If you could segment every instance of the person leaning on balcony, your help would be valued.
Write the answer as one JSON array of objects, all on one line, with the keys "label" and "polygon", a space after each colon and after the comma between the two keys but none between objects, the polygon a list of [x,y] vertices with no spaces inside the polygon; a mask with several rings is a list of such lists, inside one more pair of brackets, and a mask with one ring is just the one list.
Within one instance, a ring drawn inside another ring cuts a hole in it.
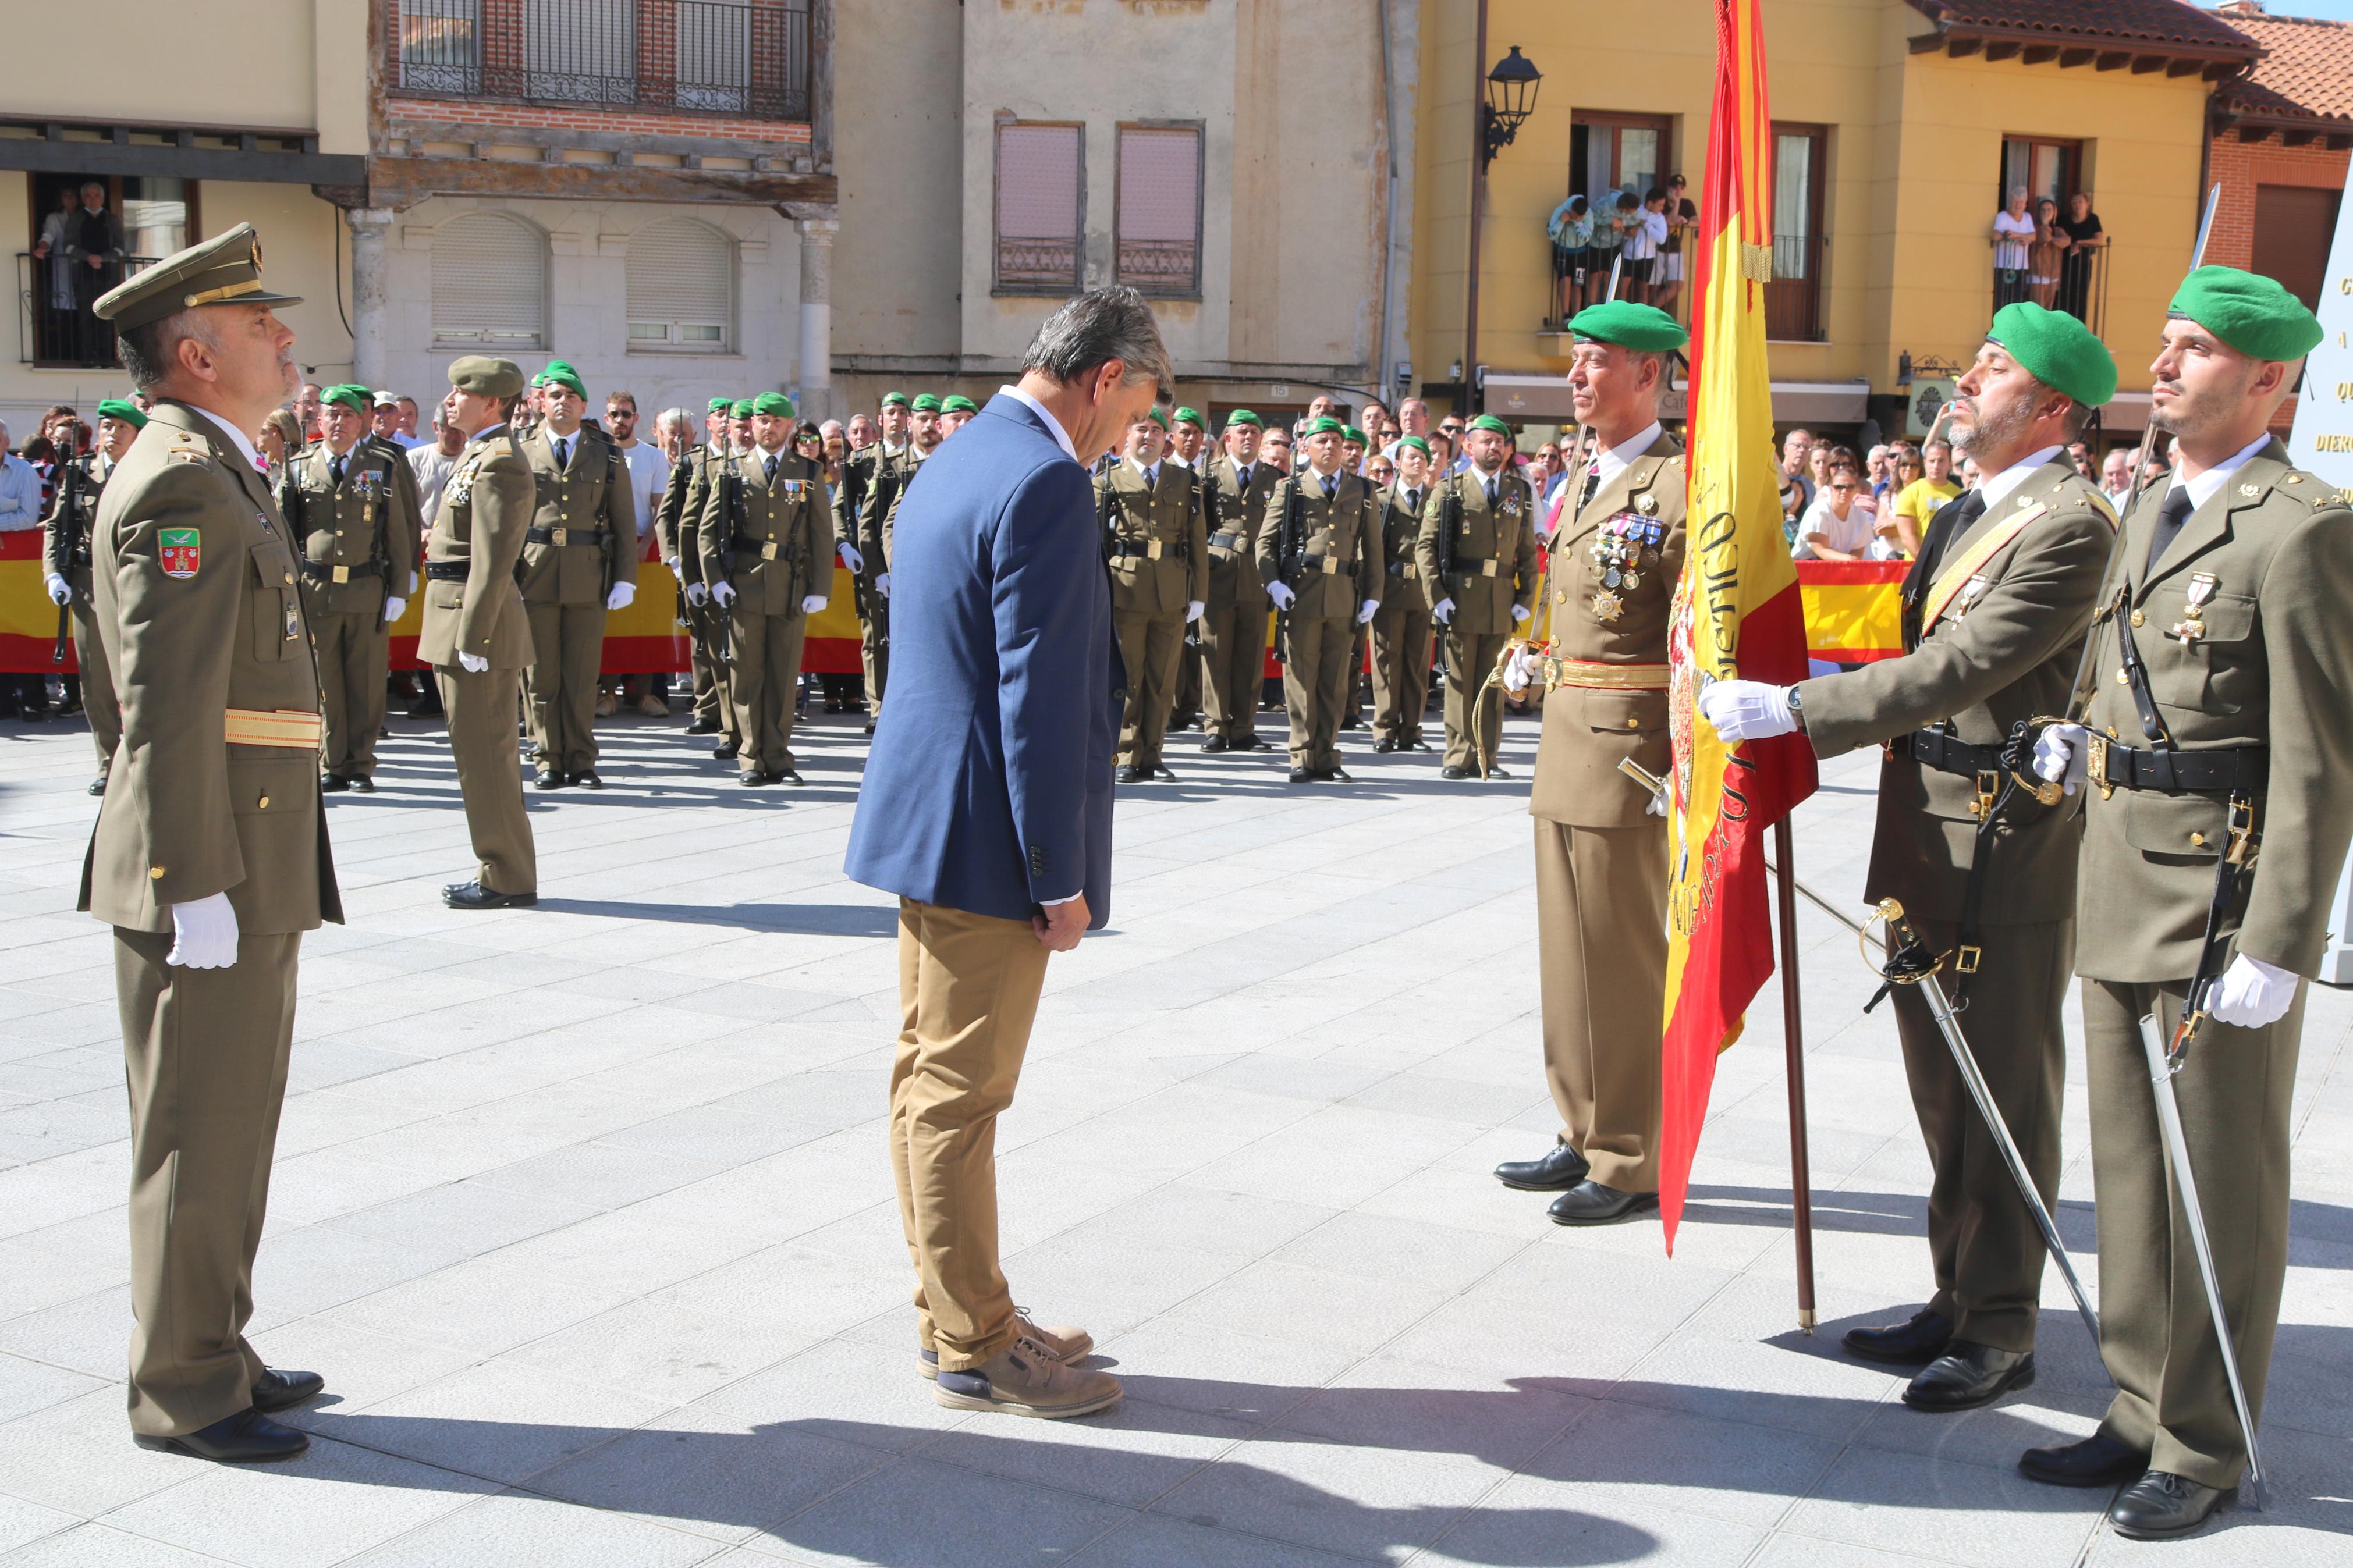
[{"label": "person leaning on balcony", "polygon": [[2036,233],[2035,221],[2028,210],[2028,189],[2022,185],[2010,188],[2006,207],[1995,215],[1989,234],[1995,271],[1995,301],[1997,308],[2026,298],[2030,247]]},{"label": "person leaning on balcony", "polygon": [[2105,248],[2109,242],[2097,215],[2092,209],[2090,194],[2079,191],[2069,197],[2067,215],[2057,222],[2070,241],[2062,259],[2057,308],[2089,322],[2091,273],[2095,253]]}]

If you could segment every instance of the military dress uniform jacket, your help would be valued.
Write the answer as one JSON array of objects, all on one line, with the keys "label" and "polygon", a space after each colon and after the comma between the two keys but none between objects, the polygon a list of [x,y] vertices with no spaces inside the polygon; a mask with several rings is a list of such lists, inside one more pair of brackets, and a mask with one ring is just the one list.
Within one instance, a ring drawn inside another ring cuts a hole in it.
[{"label": "military dress uniform jacket", "polygon": [[[1582,827],[1624,827],[1641,824],[1651,797],[1617,769],[1627,757],[1662,778],[1672,766],[1664,669],[1673,593],[1683,570],[1685,546],[1686,470],[1681,444],[1663,433],[1555,532],[1548,573],[1551,655],[1576,664],[1634,667],[1554,685],[1546,697],[1530,810],[1535,817]],[[1643,541],[1624,567],[1605,568],[1594,547],[1612,522],[1641,529]],[[1606,573],[1620,573],[1619,585],[1608,586]]]},{"label": "military dress uniform jacket", "polygon": [[[2236,931],[2236,951],[2306,977],[2316,973],[2329,927],[2328,907],[2353,830],[2352,637],[2344,630],[2345,605],[2353,602],[2353,520],[2343,498],[2315,475],[2295,468],[2276,439],[2239,467],[2186,523],[2151,572],[2147,561],[2164,492],[2147,494],[2132,510],[2101,604],[2113,604],[2120,593],[2163,728],[2180,751],[2253,746],[2268,749],[2268,784],[2256,799],[2260,849],[2242,908],[2222,928]],[[2118,982],[2181,982],[2195,973],[2219,855],[2228,843],[2227,803],[2222,795],[2121,789],[2104,798],[2095,783],[2087,792],[2077,973]],[[2094,625],[2094,693],[2085,718],[2096,740],[2149,750],[2129,685],[2121,684],[2118,628],[2106,618]]]},{"label": "military dress uniform jacket", "polygon": [[319,684],[297,587],[298,558],[262,476],[203,412],[161,401],[105,487],[93,541],[96,614],[121,704],[123,734],[89,849],[78,907],[119,928],[158,934],[174,930],[169,906],[227,893],[242,935],[298,933],[343,918],[318,782]]},{"label": "military dress uniform jacket", "polygon": [[59,466],[51,508],[43,524],[43,557],[46,571],[65,579],[77,595],[87,599],[91,586],[92,539],[100,498],[110,475],[101,457],[93,452],[68,459]]},{"label": "military dress uniform jacket", "polygon": [[[2111,552],[2115,529],[2105,500],[2062,458],[2046,463],[1946,547],[1922,610],[1929,624],[1906,657],[1802,682],[1799,689],[1805,729],[1818,756],[1827,759],[1881,741],[1894,742],[1882,766],[1867,900],[1895,896],[1915,916],[1957,921],[1976,850],[1975,779],[1915,762],[1908,742],[1911,732],[1948,721],[1951,737],[1968,746],[2000,748],[2017,721],[2064,711],[2103,569]],[[1989,847],[1979,918],[1986,924],[2038,923],[2073,917],[2080,824],[2073,807],[2043,809],[2021,790],[2014,796]]]},{"label": "military dress uniform jacket", "polygon": [[1427,482],[1419,490],[1420,500],[1412,500],[1404,486],[1387,487],[1377,492],[1380,510],[1385,581],[1381,600],[1385,609],[1407,609],[1428,616],[1434,608],[1436,597],[1429,590],[1430,579],[1425,575],[1417,552],[1424,518],[1422,505],[1431,492]]},{"label": "military dress uniform jacket", "polygon": [[1114,614],[1182,615],[1188,602],[1205,602],[1208,590],[1208,545],[1198,475],[1166,458],[1157,465],[1155,480],[1124,458],[1096,479],[1098,509],[1104,514]]},{"label": "military dress uniform jacket", "polygon": [[290,463],[279,494],[282,510],[301,542],[307,607],[314,614],[380,614],[386,595],[406,598],[417,559],[423,525],[413,470],[400,447],[364,436],[346,452],[341,484],[332,477],[333,450],[323,441],[311,444]]},{"label": "military dress uniform jacket", "polygon": [[457,667],[460,651],[487,658],[491,669],[518,670],[532,663],[533,649],[528,617],[514,574],[535,509],[535,478],[511,425],[475,436],[464,448],[446,487],[427,543],[424,612],[417,658],[437,668]]},{"label": "military dress uniform jacket", "polygon": [[705,582],[729,582],[738,596],[735,610],[781,616],[799,614],[801,598],[831,591],[831,507],[821,463],[780,449],[774,481],[765,474],[766,453],[756,449],[735,458],[712,482],[697,532]]},{"label": "military dress uniform jacket", "polygon": [[656,516],[657,544],[664,560],[677,562],[676,573],[681,586],[700,582],[700,553],[696,538],[702,496],[699,490],[707,467],[714,458],[707,445],[698,444],[691,447],[670,467],[669,481]]},{"label": "military dress uniform jacket", "polygon": [[1283,478],[1273,463],[1253,462],[1247,482],[1230,457],[1220,457],[1203,471],[1203,514],[1208,568],[1204,603],[1208,612],[1255,607],[1262,616],[1268,602],[1256,562],[1256,535],[1271,498]]},{"label": "military dress uniform jacket", "polygon": [[[1509,473],[1498,475],[1496,504],[1489,506],[1483,478],[1474,468],[1438,480],[1427,493],[1414,553],[1419,575],[1428,589],[1432,605],[1444,597],[1455,601],[1448,628],[1451,632],[1488,635],[1512,633],[1516,624],[1510,612],[1514,605],[1533,610],[1540,587],[1533,502],[1525,481]],[[1460,496],[1460,531],[1454,547],[1454,572],[1441,574],[1443,521],[1451,495]]]},{"label": "military dress uniform jacket", "polygon": [[849,542],[859,552],[869,578],[888,570],[893,545],[893,533],[899,501],[925,459],[912,443],[889,452],[878,442],[851,457],[866,459],[854,477],[846,459],[842,482],[833,502],[835,542]]},{"label": "military dress uniform jacket", "polygon": [[1271,584],[1282,573],[1283,520],[1288,498],[1295,486],[1305,541],[1303,563],[1293,587],[1297,597],[1291,612],[1295,616],[1355,618],[1362,602],[1380,600],[1386,585],[1378,503],[1374,489],[1357,475],[1336,473],[1336,494],[1326,500],[1322,477],[1310,468],[1278,483],[1271,491],[1255,545],[1261,583]]},{"label": "military dress uniform jacket", "polygon": [[558,469],[553,431],[543,423],[519,445],[534,475],[536,511],[522,556],[521,584],[526,605],[601,605],[614,583],[636,583],[638,550],[634,494],[625,457],[600,429],[585,424],[571,436],[567,463]]}]

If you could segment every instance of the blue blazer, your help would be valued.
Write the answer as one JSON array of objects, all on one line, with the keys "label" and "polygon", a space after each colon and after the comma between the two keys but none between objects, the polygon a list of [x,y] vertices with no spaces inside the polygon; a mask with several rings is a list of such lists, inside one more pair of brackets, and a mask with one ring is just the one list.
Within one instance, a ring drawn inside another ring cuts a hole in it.
[{"label": "blue blazer", "polygon": [[1084,892],[1093,929],[1108,920],[1114,752],[1126,681],[1113,634],[1111,598],[1090,479],[1027,405],[1000,394],[922,465],[904,494],[893,539],[889,683],[852,823],[844,870],[855,881],[918,900],[1006,919],[1027,920],[1044,903]]}]

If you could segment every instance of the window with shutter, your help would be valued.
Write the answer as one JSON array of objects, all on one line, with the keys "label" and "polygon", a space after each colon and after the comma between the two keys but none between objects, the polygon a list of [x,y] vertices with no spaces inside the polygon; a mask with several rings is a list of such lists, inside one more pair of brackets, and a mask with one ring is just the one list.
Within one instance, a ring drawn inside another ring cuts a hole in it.
[{"label": "window with shutter", "polygon": [[1195,295],[1199,292],[1199,257],[1201,131],[1196,127],[1122,126],[1118,131],[1115,216],[1117,236],[1115,274],[1117,281],[1156,295]]},{"label": "window with shutter", "polygon": [[1083,206],[1083,128],[1076,124],[1004,121],[998,124],[996,179],[996,291],[1001,293],[1060,293],[1079,288]]},{"label": "window with shutter", "polygon": [[629,237],[627,269],[627,315],[629,350],[725,353],[733,346],[734,261],[733,243],[727,236],[698,221],[673,217],[650,225]]},{"label": "window with shutter", "polygon": [[516,218],[493,212],[478,212],[454,219],[435,231],[432,251],[432,338],[437,346],[481,346],[495,352],[544,348],[546,338],[547,264],[545,241],[538,230]]}]

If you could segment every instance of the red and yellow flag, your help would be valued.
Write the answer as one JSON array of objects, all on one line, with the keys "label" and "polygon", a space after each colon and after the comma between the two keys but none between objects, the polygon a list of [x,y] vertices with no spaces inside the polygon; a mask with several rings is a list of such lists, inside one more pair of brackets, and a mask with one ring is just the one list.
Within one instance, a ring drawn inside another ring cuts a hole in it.
[{"label": "red and yellow flag", "polygon": [[1744,1011],[1774,967],[1764,840],[1767,830],[1816,786],[1814,758],[1802,735],[1728,748],[1693,708],[1698,687],[1715,678],[1793,682],[1807,675],[1806,628],[1796,573],[1782,531],[1766,342],[1765,287],[1771,271],[1770,130],[1759,0],[1717,0],[1718,71],[1706,154],[1694,302],[1685,565],[1677,597],[1670,646],[1674,812],[1669,904],[1670,942],[1662,1055],[1662,1210],[1671,1253],[1718,1054],[1739,1037]]}]

